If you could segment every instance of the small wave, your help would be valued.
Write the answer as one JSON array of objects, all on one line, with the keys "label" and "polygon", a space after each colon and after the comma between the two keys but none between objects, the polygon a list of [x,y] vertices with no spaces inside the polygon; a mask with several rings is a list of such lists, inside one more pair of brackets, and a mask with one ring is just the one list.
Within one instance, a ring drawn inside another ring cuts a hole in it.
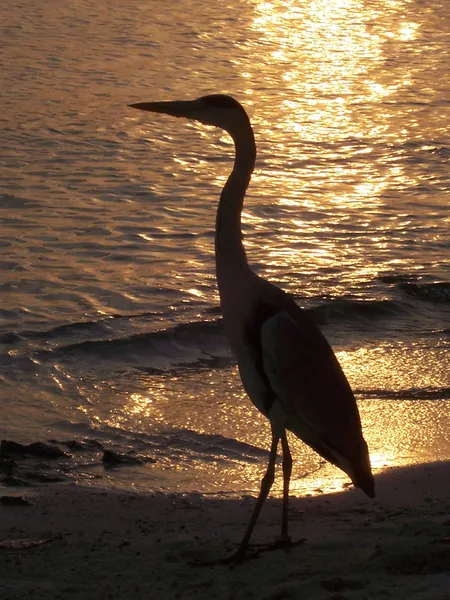
[{"label": "small wave", "polygon": [[[175,370],[223,368],[235,362],[224,335],[222,318],[213,318],[208,312],[207,319],[181,323],[155,330],[161,316],[151,313],[142,313],[133,315],[117,315],[91,321],[60,324],[50,328],[16,332],[12,331],[1,334],[0,341],[4,346],[5,355],[28,357],[41,362],[81,364],[90,371],[101,364],[107,369],[112,368],[117,372],[128,369],[154,374],[171,373]],[[352,327],[362,322],[365,326],[381,321],[408,318],[412,311],[411,302],[399,299],[367,300],[340,297],[326,300],[317,305],[304,309],[319,326],[346,321]],[[410,296],[420,294],[426,299],[443,298],[450,294],[450,284],[426,284],[412,283],[404,280],[388,279],[397,287],[404,288]]]},{"label": "small wave", "polygon": [[111,315],[101,319],[95,320],[60,324],[43,330],[25,330],[20,332],[20,334],[13,332],[3,334],[8,340],[8,336],[20,340],[26,339],[31,340],[35,340],[58,341],[81,336],[87,336],[101,338],[111,334],[111,326],[113,322],[116,323],[121,320],[130,321],[138,319],[150,318],[155,317],[158,313],[150,312],[146,312],[132,315],[123,315],[119,314]]},{"label": "small wave", "polygon": [[450,282],[419,283],[409,282],[398,282],[398,286],[403,292],[420,300],[431,302],[444,303],[450,303]]},{"label": "small wave", "polygon": [[450,388],[446,387],[428,387],[426,388],[413,388],[402,390],[386,390],[382,389],[364,390],[355,390],[355,395],[368,399],[379,399],[402,400],[450,400]]},{"label": "small wave", "polygon": [[[3,345],[2,360],[16,363],[19,356],[34,363],[62,363],[79,364],[88,369],[109,363],[115,371],[129,368],[147,373],[158,374],[180,369],[201,368],[220,368],[229,364],[233,360],[223,333],[221,319],[198,321],[177,324],[171,327],[142,333],[127,333],[134,327],[131,321],[139,319],[142,328],[142,318],[149,319],[149,327],[155,328],[154,314],[146,313],[138,315],[101,319],[97,321],[78,322],[59,325],[43,331],[39,329],[17,333],[13,331],[0,334],[0,341]],[[121,324],[116,322],[121,318],[127,321]]]},{"label": "small wave", "polygon": [[384,283],[391,284],[407,283],[407,282],[411,281],[411,277],[409,275],[397,274],[389,274],[385,275],[382,275],[378,276],[378,280]]},{"label": "small wave", "polygon": [[220,335],[221,329],[218,321],[196,321],[178,324],[173,327],[148,333],[134,334],[124,337],[114,339],[96,340],[87,340],[63,346],[59,348],[59,352],[88,352],[92,349],[96,350],[99,349],[104,350],[117,348],[122,351],[131,345],[133,348],[152,345],[156,341],[175,341],[179,343],[185,342],[188,345],[196,345],[196,341],[200,337]]},{"label": "small wave", "polygon": [[136,371],[150,372],[155,375],[171,372],[175,369],[204,368],[221,367],[229,364],[232,358],[223,334],[220,320],[213,321],[196,321],[177,325],[173,327],[147,333],[140,333],[103,339],[87,339],[49,349],[38,351],[37,356],[38,360],[60,363],[83,364],[84,368],[91,366],[96,368],[107,363],[118,372],[130,368]]},{"label": "small wave", "polygon": [[[118,337],[111,335],[112,331],[106,329],[107,325],[94,323],[76,325],[77,332],[81,330],[91,338],[64,344],[44,352],[51,352],[53,359],[60,360],[67,358],[96,356],[96,360],[108,361],[117,360],[124,368],[127,364],[138,370],[151,368],[154,374],[174,369],[195,367],[218,368],[229,365],[234,361],[223,331],[222,318],[208,320],[202,320],[176,324],[172,327],[146,333],[139,333]],[[369,301],[345,299],[338,298],[305,310],[318,325],[340,320],[360,320],[369,321],[393,317],[405,312],[399,303],[387,300],[373,300]],[[58,327],[56,333],[61,334],[65,329]],[[93,339],[93,333],[98,334],[98,339]]]},{"label": "small wave", "polygon": [[324,324],[334,320],[373,320],[398,316],[407,312],[406,307],[402,307],[400,303],[392,300],[361,300],[336,298],[313,308],[308,310],[314,320],[320,324]]},{"label": "small wave", "polygon": [[432,302],[445,303],[450,302],[450,282],[446,281],[434,281],[422,282],[421,278],[413,275],[395,274],[386,274],[378,277],[379,281],[395,287],[402,292],[419,300]]},{"label": "small wave", "polygon": [[257,460],[268,455],[268,451],[264,449],[218,434],[206,434],[191,430],[185,429],[177,429],[165,434],[165,444],[172,449],[181,449],[184,451],[194,452],[203,455],[210,455],[216,459],[219,455],[228,459],[239,460],[245,459],[250,462]]},{"label": "small wave", "polygon": [[[165,456],[175,460],[182,460],[186,457],[200,457],[204,460],[216,460],[220,458],[231,460],[243,460],[247,462],[255,462],[268,456],[268,450],[236,439],[219,434],[209,434],[186,428],[173,428],[169,427],[151,432],[134,432],[118,427],[104,426],[99,430],[95,430],[95,439],[90,438],[90,446],[85,445],[86,440],[82,441],[83,446],[82,450],[92,450],[97,451],[112,447],[120,453],[129,453],[132,449],[138,455],[150,455],[156,458]],[[93,440],[99,448],[91,448]],[[69,441],[72,446],[78,442]]]}]

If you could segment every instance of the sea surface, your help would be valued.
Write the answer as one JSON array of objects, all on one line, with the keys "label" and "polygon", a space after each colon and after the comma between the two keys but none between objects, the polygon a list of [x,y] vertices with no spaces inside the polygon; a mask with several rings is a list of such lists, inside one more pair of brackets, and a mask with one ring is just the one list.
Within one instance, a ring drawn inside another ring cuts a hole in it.
[{"label": "sea surface", "polygon": [[[356,394],[375,472],[394,466],[450,459],[450,4],[445,0],[239,0],[217,3],[187,0],[74,1],[28,0],[3,5],[0,26],[0,125],[0,438],[23,444],[50,442],[64,452],[57,459],[46,456],[45,446],[34,457],[17,450],[9,481],[29,483],[57,479],[140,490],[234,494],[254,493],[264,470],[270,436],[267,420],[256,411],[242,389],[234,360],[223,336],[214,266],[214,226],[217,201],[233,162],[233,144],[225,133],[199,124],[129,109],[132,102],[193,98],[210,93],[231,93],[246,107],[253,123],[258,149],[257,163],[243,212],[243,232],[249,260],[256,272],[289,291],[327,335]],[[298,495],[340,490],[348,484],[347,478],[293,438],[294,469],[291,491]]]}]

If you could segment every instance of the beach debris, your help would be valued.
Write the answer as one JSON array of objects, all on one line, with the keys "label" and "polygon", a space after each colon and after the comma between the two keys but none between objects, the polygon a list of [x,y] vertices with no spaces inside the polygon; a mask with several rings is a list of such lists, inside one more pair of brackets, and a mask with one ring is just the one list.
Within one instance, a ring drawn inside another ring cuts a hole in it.
[{"label": "beach debris", "polygon": [[11,550],[22,550],[43,545],[48,543],[52,541],[57,538],[36,538],[32,539],[27,539],[0,540],[0,549]]},{"label": "beach debris", "polygon": [[324,580],[320,582],[321,587],[331,592],[340,592],[345,589],[349,589],[356,590],[364,588],[367,584],[367,582],[350,579],[345,579],[339,576]]},{"label": "beach debris", "polygon": [[14,496],[4,495],[0,497],[0,503],[4,505],[5,506],[30,506],[31,504],[29,501],[20,496]]}]

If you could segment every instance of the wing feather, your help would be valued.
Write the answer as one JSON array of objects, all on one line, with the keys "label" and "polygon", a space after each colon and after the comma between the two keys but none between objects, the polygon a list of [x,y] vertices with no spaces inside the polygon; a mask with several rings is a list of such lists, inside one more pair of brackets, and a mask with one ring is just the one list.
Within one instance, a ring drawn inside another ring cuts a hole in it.
[{"label": "wing feather", "polygon": [[[286,427],[292,431],[325,458],[347,472],[353,480],[371,475],[367,447],[362,434],[361,423],[355,397],[331,347],[321,332],[292,300],[274,314],[265,320],[261,327],[261,348],[264,371],[272,389],[286,414]],[[360,470],[364,475],[357,475]]]}]

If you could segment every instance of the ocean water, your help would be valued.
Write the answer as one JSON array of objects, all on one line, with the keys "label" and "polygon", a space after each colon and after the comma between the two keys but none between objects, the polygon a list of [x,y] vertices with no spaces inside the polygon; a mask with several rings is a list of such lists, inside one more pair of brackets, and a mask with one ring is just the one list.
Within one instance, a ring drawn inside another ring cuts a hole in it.
[{"label": "ocean water", "polygon": [[[209,93],[230,93],[244,104],[254,125],[259,156],[243,212],[243,232],[249,260],[257,272],[292,293],[329,338],[356,394],[375,473],[388,467],[450,458],[450,239],[449,230],[450,154],[450,5],[443,0],[383,0],[228,1],[218,6],[207,2],[108,2],[29,0],[4,7],[0,27],[2,61],[0,162],[0,438],[26,444],[53,440],[66,454],[56,459],[25,456],[17,460],[11,475],[25,483],[54,479],[146,490],[239,494],[256,491],[267,457],[269,426],[243,393],[234,359],[223,337],[214,268],[214,224],[217,201],[232,164],[233,146],[224,132],[164,116],[139,113],[127,107],[132,102],[192,98]],[[291,491],[301,494],[342,489],[348,480],[298,441],[292,440],[295,463]],[[107,450],[117,453],[114,466],[101,460]]]}]

